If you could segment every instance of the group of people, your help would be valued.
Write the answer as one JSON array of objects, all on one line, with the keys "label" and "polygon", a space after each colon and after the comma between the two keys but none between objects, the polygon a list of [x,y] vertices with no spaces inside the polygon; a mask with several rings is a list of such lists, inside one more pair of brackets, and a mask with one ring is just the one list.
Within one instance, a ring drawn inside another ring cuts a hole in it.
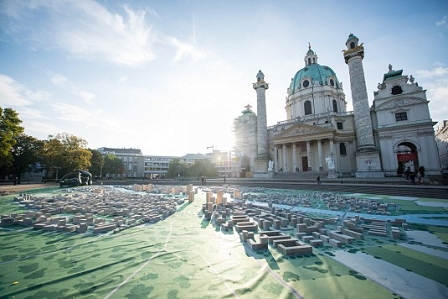
[{"label": "group of people", "polygon": [[417,172],[411,171],[410,167],[407,167],[403,174],[403,176],[406,180],[410,180],[412,185],[416,185],[416,176],[417,178],[417,184],[422,184],[424,179],[423,179],[425,175],[424,172],[425,172],[425,168],[422,166],[420,166]]}]

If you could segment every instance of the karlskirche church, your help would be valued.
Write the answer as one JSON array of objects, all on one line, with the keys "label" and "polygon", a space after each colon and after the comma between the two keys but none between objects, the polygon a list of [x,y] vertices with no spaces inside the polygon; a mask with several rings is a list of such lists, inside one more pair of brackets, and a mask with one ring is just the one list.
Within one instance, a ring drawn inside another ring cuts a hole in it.
[{"label": "karlskirche church", "polygon": [[347,103],[342,85],[335,73],[330,67],[319,64],[317,55],[310,47],[305,56],[305,66],[296,73],[289,84],[285,106],[287,119],[269,127],[266,124],[266,95],[269,85],[264,79],[264,75],[260,70],[257,76],[257,82],[252,84],[257,94],[257,121],[247,121],[254,118],[255,113],[248,107],[239,118],[235,119],[236,151],[244,154],[250,162],[250,169],[254,177],[268,177],[280,172],[286,173],[299,172],[317,172],[330,178],[354,177],[365,178],[396,176],[407,170],[417,172],[422,165],[426,175],[440,175],[441,171],[438,151],[433,127],[435,123],[431,118],[425,91],[412,76],[403,75],[403,70],[394,70],[391,64],[373,94],[373,104],[369,107],[368,97],[363,67],[364,47],[354,35],[350,34],[346,42],[346,48],[343,52],[343,58],[348,67],[354,112],[345,110]]}]

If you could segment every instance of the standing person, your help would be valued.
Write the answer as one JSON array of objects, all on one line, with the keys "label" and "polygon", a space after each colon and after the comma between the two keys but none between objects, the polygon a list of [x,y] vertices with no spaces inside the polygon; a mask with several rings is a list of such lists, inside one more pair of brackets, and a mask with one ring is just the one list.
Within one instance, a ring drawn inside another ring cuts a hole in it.
[{"label": "standing person", "polygon": [[321,184],[320,175],[319,175],[316,180],[317,180],[317,184],[320,185]]},{"label": "standing person", "polygon": [[226,176],[224,176],[223,179],[224,179],[224,183],[226,183]]},{"label": "standing person", "polygon": [[411,184],[411,185],[415,185],[415,172],[411,172],[409,178],[410,176]]},{"label": "standing person", "polygon": [[425,175],[424,174],[425,169],[424,166],[420,166],[418,170],[418,182],[419,184],[423,184],[424,183],[424,179],[423,179]]}]

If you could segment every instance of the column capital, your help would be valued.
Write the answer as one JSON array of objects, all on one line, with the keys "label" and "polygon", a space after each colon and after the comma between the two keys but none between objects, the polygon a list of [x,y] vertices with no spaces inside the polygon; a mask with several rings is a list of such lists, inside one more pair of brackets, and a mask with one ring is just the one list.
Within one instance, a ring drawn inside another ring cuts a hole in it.
[{"label": "column capital", "polygon": [[265,89],[265,90],[269,88],[269,83],[267,83],[263,81],[264,82],[259,82],[253,83],[253,87],[256,91],[257,90],[261,88]]},{"label": "column capital", "polygon": [[360,57],[362,60],[364,57],[364,49],[363,44],[360,45],[355,47],[347,50],[343,50],[344,60],[345,58],[345,60],[346,65],[351,58]]}]

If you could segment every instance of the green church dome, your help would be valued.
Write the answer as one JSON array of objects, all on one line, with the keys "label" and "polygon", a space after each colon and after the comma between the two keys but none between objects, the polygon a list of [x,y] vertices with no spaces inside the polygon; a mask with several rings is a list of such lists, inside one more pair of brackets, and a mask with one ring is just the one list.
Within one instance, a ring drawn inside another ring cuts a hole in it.
[{"label": "green church dome", "polygon": [[298,89],[303,88],[307,88],[312,86],[316,83],[320,85],[328,85],[333,86],[336,88],[340,88],[340,84],[334,71],[329,67],[315,63],[313,64],[309,64],[304,68],[300,70],[296,73],[294,77],[291,81],[290,88],[291,92],[294,92]]}]

